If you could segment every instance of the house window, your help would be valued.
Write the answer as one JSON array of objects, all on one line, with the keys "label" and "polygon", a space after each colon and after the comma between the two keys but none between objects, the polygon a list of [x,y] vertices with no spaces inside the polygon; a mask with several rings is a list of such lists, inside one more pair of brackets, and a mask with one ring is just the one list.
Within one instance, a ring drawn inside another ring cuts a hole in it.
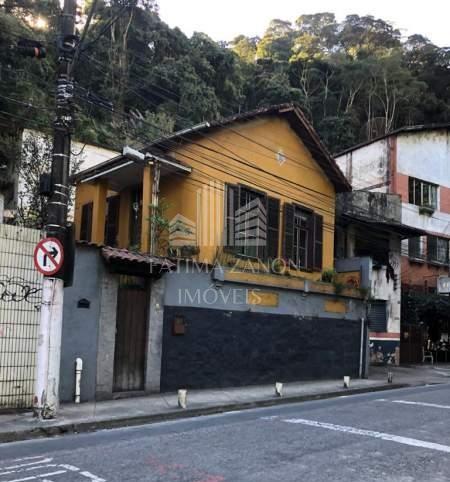
[{"label": "house window", "polygon": [[418,237],[410,238],[408,241],[408,254],[409,258],[413,259],[417,259],[421,260],[425,259],[424,239],[425,238],[420,236]]},{"label": "house window", "polygon": [[296,205],[286,203],[284,206],[284,239],[283,254],[287,262],[294,265],[300,269],[320,271],[322,268],[323,246],[323,218],[309,209]]},{"label": "house window", "polygon": [[422,207],[429,208],[435,210],[437,209],[437,190],[438,186],[415,178],[409,177],[409,203],[417,205]]},{"label": "house window", "polygon": [[441,264],[449,264],[449,240],[445,238],[442,238],[434,236],[427,236],[427,252],[429,261]]},{"label": "house window", "polygon": [[81,212],[80,235],[80,240],[90,242],[91,240],[92,226],[93,204],[92,202],[82,205]]},{"label": "house window", "polygon": [[296,266],[300,268],[307,269],[308,263],[308,246],[311,242],[310,235],[313,233],[310,233],[310,222],[311,213],[306,212],[299,209],[295,209],[294,214],[293,260]]},{"label": "house window", "polygon": [[253,258],[265,259],[269,257],[276,258],[278,254],[279,208],[279,199],[268,197],[266,193],[254,190],[245,186],[227,185],[226,196],[226,239],[225,244],[227,248],[240,255]]}]

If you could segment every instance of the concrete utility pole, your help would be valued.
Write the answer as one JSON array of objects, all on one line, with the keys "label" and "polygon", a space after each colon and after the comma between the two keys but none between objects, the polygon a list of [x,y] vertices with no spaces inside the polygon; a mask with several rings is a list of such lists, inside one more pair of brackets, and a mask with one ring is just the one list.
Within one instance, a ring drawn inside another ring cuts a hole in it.
[{"label": "concrete utility pole", "polygon": [[[71,132],[73,124],[73,114],[72,105],[74,84],[71,76],[72,64],[78,42],[78,38],[75,33],[76,0],[65,0],[62,14],[58,39],[58,64],[56,92],[56,114],[54,122],[53,150],[51,180],[51,193],[47,209],[46,230],[47,236],[57,238],[65,247],[67,214],[69,195],[69,189],[68,182],[70,163]],[[52,418],[56,416],[59,403],[59,381],[63,308],[64,264],[56,274],[44,277],[37,355],[36,379],[33,403],[35,415],[44,418]]]}]

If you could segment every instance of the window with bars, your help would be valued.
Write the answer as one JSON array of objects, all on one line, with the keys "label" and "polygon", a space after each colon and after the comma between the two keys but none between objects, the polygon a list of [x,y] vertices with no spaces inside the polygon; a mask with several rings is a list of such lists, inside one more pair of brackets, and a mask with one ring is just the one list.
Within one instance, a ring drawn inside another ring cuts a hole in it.
[{"label": "window with bars", "polygon": [[418,179],[410,177],[409,180],[409,202],[418,206],[435,210],[437,209],[438,205],[437,198],[438,200],[438,186],[434,184]]},{"label": "window with bars", "polygon": [[306,208],[299,205],[286,203],[284,206],[284,232],[283,255],[286,260],[301,269],[315,271],[322,271],[323,243],[323,217]]},{"label": "window with bars", "polygon": [[410,238],[408,241],[408,255],[410,259],[424,260],[425,258],[424,237],[419,236],[419,237]]},{"label": "window with bars", "polygon": [[449,264],[449,240],[445,238],[442,238],[434,236],[427,236],[427,253],[429,261],[441,264]]},{"label": "window with bars", "polygon": [[270,197],[266,193],[241,185],[227,185],[226,196],[226,239],[225,244],[227,249],[243,256],[261,259],[275,259],[278,255],[278,241],[280,200]]}]

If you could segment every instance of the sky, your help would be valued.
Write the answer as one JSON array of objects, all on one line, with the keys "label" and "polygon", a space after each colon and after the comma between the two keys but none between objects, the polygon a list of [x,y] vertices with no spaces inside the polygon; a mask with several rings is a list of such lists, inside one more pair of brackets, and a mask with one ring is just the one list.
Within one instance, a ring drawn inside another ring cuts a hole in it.
[{"label": "sky", "polygon": [[403,36],[417,33],[422,34],[439,46],[450,46],[450,0],[429,0],[425,1],[409,0],[316,0],[305,2],[290,0],[158,0],[161,19],[173,27],[177,26],[189,36],[195,31],[202,31],[215,40],[230,40],[241,33],[250,36],[261,36],[271,19],[277,18],[293,21],[300,15],[327,11],[335,13],[338,21],[342,20],[347,14],[371,15],[393,23],[395,27],[400,29]]}]

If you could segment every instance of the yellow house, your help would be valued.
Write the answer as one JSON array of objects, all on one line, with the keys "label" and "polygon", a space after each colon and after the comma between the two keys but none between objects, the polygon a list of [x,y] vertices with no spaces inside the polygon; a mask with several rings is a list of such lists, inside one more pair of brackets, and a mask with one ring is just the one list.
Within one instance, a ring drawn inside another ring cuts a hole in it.
[{"label": "yellow house", "polygon": [[[321,281],[323,271],[334,267],[335,193],[350,190],[350,186],[300,109],[294,104],[282,104],[199,125],[157,140],[139,153],[127,148],[122,155],[80,173],[75,177],[76,189],[75,220],[78,244],[73,287],[68,288],[66,299],[73,300],[65,325],[72,336],[64,351],[68,368],[73,365],[69,352],[98,362],[83,378],[93,390],[91,398],[109,398],[116,392],[173,390],[180,387],[200,388],[362,374],[365,306],[357,290],[343,289]],[[75,327],[81,325],[91,335],[89,351]]]},{"label": "yellow house", "polygon": [[144,151],[146,159],[141,162],[122,156],[83,172],[77,176],[75,219],[77,239],[140,252],[179,257],[191,257],[203,263],[212,264],[222,259],[269,260],[282,259],[295,269],[296,274],[308,279],[320,279],[322,268],[333,268],[335,193],[350,190],[349,184],[299,109],[294,105],[281,105],[234,116],[223,121],[202,124],[156,141]]}]

